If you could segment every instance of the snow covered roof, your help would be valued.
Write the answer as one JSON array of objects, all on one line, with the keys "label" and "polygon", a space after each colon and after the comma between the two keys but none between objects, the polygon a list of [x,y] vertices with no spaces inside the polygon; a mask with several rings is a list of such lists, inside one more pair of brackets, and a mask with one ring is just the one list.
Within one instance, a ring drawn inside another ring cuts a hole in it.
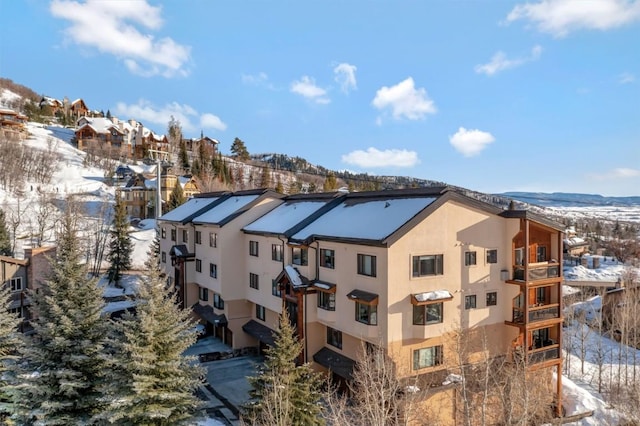
[{"label": "snow covered roof", "polygon": [[285,270],[290,280],[292,285],[296,286],[300,286],[304,284],[301,277],[297,270],[291,265],[285,265]]},{"label": "snow covered roof", "polygon": [[195,223],[212,224],[220,224],[235,213],[239,211],[258,198],[259,194],[254,194],[250,195],[232,196],[224,200],[211,209],[198,216],[194,217],[193,222]]},{"label": "snow covered roof", "polygon": [[283,234],[290,229],[302,221],[325,205],[327,201],[298,201],[296,202],[288,201],[272,210],[250,224],[244,227],[243,230],[253,232],[259,232],[277,234]]},{"label": "snow covered roof", "polygon": [[390,235],[437,199],[436,195],[403,198],[397,197],[356,200],[346,199],[340,204],[332,209],[292,236],[294,240],[306,240],[313,236],[321,237],[359,239],[381,241]]},{"label": "snow covered roof", "polygon": [[209,198],[192,198],[185,203],[160,217],[160,221],[179,222],[187,221],[195,214],[200,214],[208,208],[218,201],[219,197],[213,197]]},{"label": "snow covered roof", "polygon": [[412,296],[415,301],[419,303],[431,302],[433,301],[448,300],[453,298],[452,294],[446,290],[438,290],[434,291],[426,292],[414,294]]},{"label": "snow covered roof", "polygon": [[98,133],[108,133],[112,128],[117,129],[120,133],[120,130],[110,119],[102,117],[84,117],[80,120],[86,120],[86,124],[82,125],[78,130],[80,130],[88,126]]}]

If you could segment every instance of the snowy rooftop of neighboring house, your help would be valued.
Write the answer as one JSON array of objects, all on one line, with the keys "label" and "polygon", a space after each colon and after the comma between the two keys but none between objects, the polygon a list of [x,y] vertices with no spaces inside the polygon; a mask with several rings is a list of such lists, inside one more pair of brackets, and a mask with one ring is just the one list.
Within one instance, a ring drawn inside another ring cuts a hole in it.
[{"label": "snowy rooftop of neighboring house", "polygon": [[223,201],[211,209],[193,219],[193,223],[218,224],[222,222],[234,213],[243,208],[258,198],[259,194],[254,194],[248,195],[233,196]]},{"label": "snowy rooftop of neighboring house", "polygon": [[192,198],[185,203],[160,217],[160,220],[166,221],[179,222],[185,221],[191,216],[208,207],[217,201],[219,197],[214,197],[210,198]]},{"label": "snowy rooftop of neighboring house", "polygon": [[257,232],[261,232],[277,234],[282,234],[296,225],[325,205],[327,201],[298,201],[296,202],[287,202],[277,207],[250,224],[244,227],[243,230]]},{"label": "snowy rooftop of neighboring house", "polygon": [[84,101],[80,98],[79,98],[75,100],[70,104],[73,105],[74,105],[80,102],[82,102]]},{"label": "snowy rooftop of neighboring house", "polygon": [[567,245],[572,246],[588,245],[588,242],[582,238],[578,237],[571,237],[569,238],[565,238],[564,241]]},{"label": "snowy rooftop of neighboring house", "polygon": [[95,130],[98,133],[108,133],[111,128],[118,128],[110,119],[102,117],[84,117],[80,120],[86,120],[87,123],[80,127],[80,129],[88,126]]},{"label": "snowy rooftop of neighboring house", "polygon": [[[145,179],[144,184],[146,188],[150,189],[154,189],[158,186],[156,185],[157,181],[157,178],[153,178],[149,179]],[[178,176],[177,179],[182,188],[184,188],[186,184],[192,180],[192,178],[187,176]]]},{"label": "snowy rooftop of neighboring house", "polygon": [[292,236],[293,240],[305,240],[312,236],[374,240],[380,241],[386,238],[424,209],[437,199],[437,195],[405,198],[395,197],[369,200],[347,199]]}]

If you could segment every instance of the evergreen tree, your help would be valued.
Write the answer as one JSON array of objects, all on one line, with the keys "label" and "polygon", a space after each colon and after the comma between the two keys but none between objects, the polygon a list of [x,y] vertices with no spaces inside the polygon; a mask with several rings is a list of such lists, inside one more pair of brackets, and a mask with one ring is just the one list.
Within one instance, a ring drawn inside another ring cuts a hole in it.
[{"label": "evergreen tree", "polygon": [[143,279],[138,288],[136,312],[126,314],[114,323],[115,331],[110,342],[114,350],[114,368],[111,375],[111,404],[101,417],[111,423],[129,425],[153,425],[166,426],[195,424],[195,419],[200,413],[200,402],[194,392],[201,383],[199,378],[204,372],[192,357],[183,356],[183,352],[196,341],[197,335],[189,311],[180,309],[173,294],[167,291],[166,282],[160,278],[157,271],[152,270],[147,278]]},{"label": "evergreen tree", "polygon": [[167,210],[165,213],[170,211],[183,204],[187,201],[180,183],[181,182],[176,182],[176,184],[171,193],[167,205]]},{"label": "evergreen tree", "polygon": [[11,241],[7,227],[5,213],[1,208],[0,210],[0,255],[8,256],[12,256]]},{"label": "evergreen tree", "polygon": [[264,188],[268,188],[271,187],[271,170],[268,166],[264,165],[266,166],[262,167],[260,183],[260,187]]},{"label": "evergreen tree", "polygon": [[308,364],[296,365],[296,361],[302,350],[302,343],[295,336],[286,311],[285,310],[279,319],[279,326],[275,333],[275,346],[267,349],[266,360],[256,376],[248,378],[251,386],[250,395],[252,399],[244,408],[244,419],[252,424],[259,425],[276,425],[280,426],[299,425],[316,425],[323,424],[319,402],[321,396],[320,391],[321,382],[318,375],[312,371]]},{"label": "evergreen tree", "polygon": [[244,142],[240,139],[236,137],[233,142],[231,148],[232,156],[236,158],[241,161],[249,161],[250,157],[249,153],[246,147]]},{"label": "evergreen tree", "polygon": [[122,276],[122,272],[131,269],[131,257],[133,249],[133,245],[128,231],[129,225],[127,217],[126,208],[120,197],[117,197],[115,207],[113,220],[110,235],[109,250],[107,254],[107,260],[111,263],[107,272],[110,283],[114,283],[118,284]]},{"label": "evergreen tree", "polygon": [[276,192],[283,194],[284,192],[284,187],[281,181],[280,177],[279,176],[277,180],[276,189],[275,187]]},{"label": "evergreen tree", "polygon": [[323,185],[323,191],[326,192],[335,191],[337,188],[337,181],[335,176],[333,173],[329,173],[326,178]]},{"label": "evergreen tree", "polygon": [[106,118],[110,120],[112,119],[112,116],[109,109],[108,109],[106,114]]},{"label": "evergreen tree", "polygon": [[160,246],[158,229],[156,229],[155,235],[150,245],[147,253],[148,257],[145,262],[145,266],[147,270],[157,270],[160,264]]},{"label": "evergreen tree", "polygon": [[10,412],[9,408],[8,377],[10,369],[10,363],[15,360],[20,341],[18,332],[19,318],[8,310],[11,300],[10,287],[0,286],[0,423],[2,423],[2,418]]},{"label": "evergreen tree", "polygon": [[93,424],[93,417],[101,411],[104,405],[103,388],[108,370],[108,362],[104,354],[108,324],[101,315],[104,307],[103,293],[96,280],[89,279],[80,250],[80,243],[76,235],[76,214],[68,207],[61,221],[56,257],[52,262],[52,273],[37,292],[31,293],[35,335],[27,338],[25,344],[19,348],[22,362],[19,368],[21,381],[11,388],[13,417],[20,424],[57,425],[82,425]]},{"label": "evergreen tree", "polygon": [[190,165],[187,151],[186,146],[186,142],[185,140],[181,140],[179,144],[179,159],[181,167],[185,170],[189,170],[190,169]]}]

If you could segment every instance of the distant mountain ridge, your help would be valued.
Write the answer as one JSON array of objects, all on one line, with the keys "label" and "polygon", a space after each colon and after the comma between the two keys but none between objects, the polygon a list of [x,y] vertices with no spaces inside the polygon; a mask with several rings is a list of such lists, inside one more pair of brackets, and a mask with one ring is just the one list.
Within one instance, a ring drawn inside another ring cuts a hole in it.
[{"label": "distant mountain ridge", "polygon": [[640,196],[610,197],[597,194],[566,193],[560,192],[548,193],[534,192],[505,192],[497,195],[515,199],[526,203],[549,207],[577,207],[600,206],[640,206]]}]

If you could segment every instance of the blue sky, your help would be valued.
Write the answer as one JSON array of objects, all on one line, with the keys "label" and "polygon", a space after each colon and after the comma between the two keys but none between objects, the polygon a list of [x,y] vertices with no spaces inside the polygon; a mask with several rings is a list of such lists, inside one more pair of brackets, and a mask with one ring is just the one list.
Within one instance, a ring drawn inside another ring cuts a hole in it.
[{"label": "blue sky", "polygon": [[84,98],[89,108],[107,111],[123,119],[136,118],[158,132],[164,132],[171,114],[180,120],[187,137],[204,133],[219,140],[222,153],[227,153],[235,136],[244,140],[250,153],[277,152],[300,157],[332,169],[411,176],[442,181],[485,192],[517,190],[599,193],[605,195],[640,195],[640,0],[452,1],[221,1],[187,0],[169,2],[0,0],[0,75],[52,97]]}]

